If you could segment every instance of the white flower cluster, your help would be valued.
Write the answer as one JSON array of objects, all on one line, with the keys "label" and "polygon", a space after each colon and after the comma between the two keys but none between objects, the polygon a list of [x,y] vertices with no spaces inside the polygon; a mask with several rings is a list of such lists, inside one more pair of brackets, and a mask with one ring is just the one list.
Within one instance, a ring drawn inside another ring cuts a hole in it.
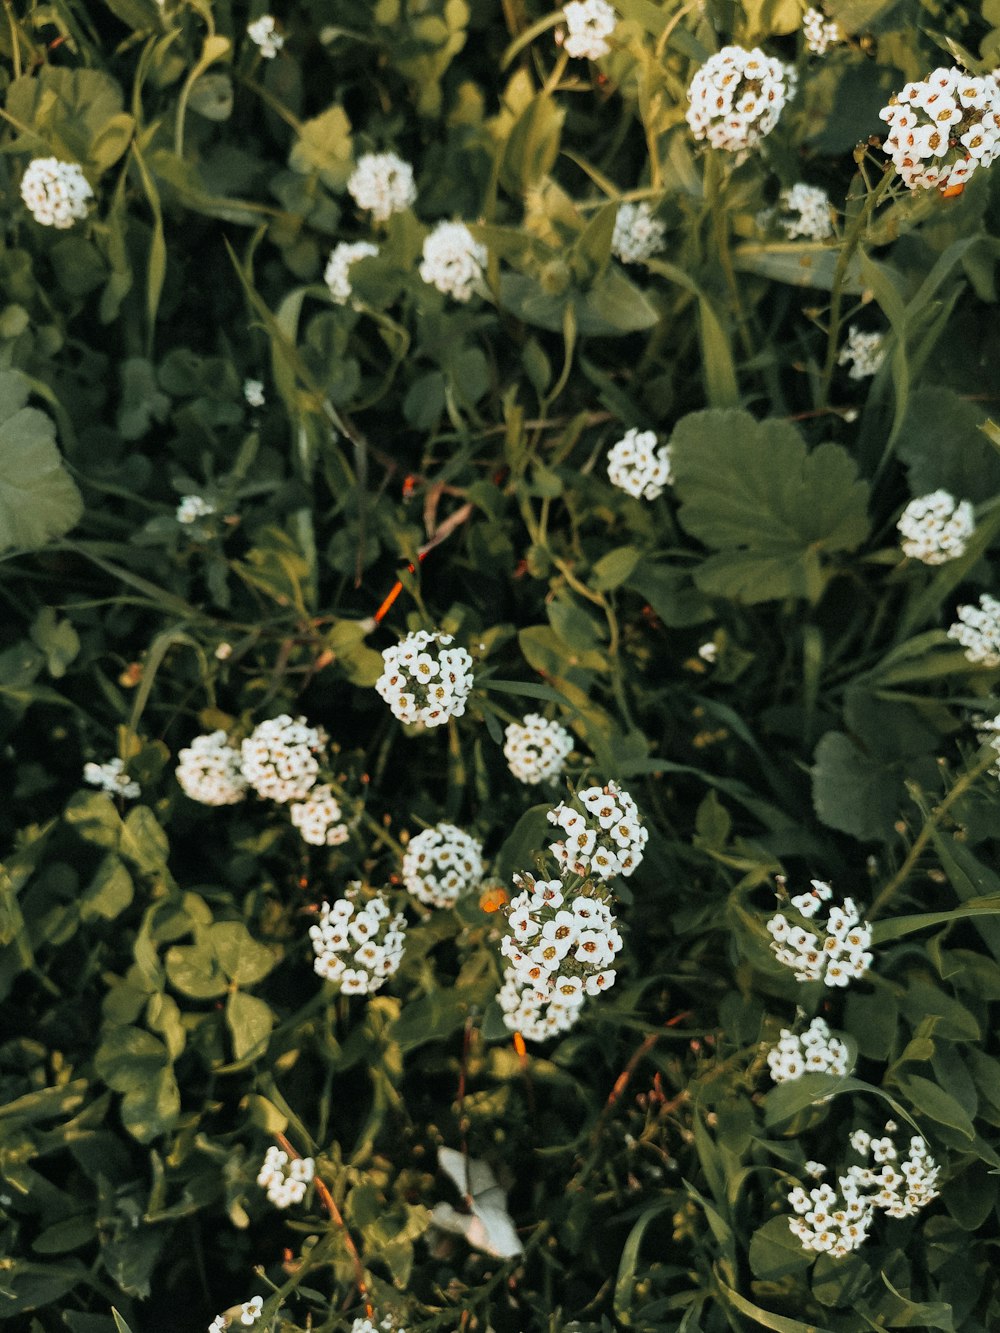
[{"label": "white flower cluster", "polygon": [[875,375],[882,365],[885,357],[884,334],[878,331],[866,332],[853,325],[849,329],[847,338],[838,355],[838,365],[849,365],[848,378],[858,380]]},{"label": "white flower cluster", "polygon": [[411,839],[403,858],[401,872],[404,887],[420,901],[433,907],[450,907],[463,894],[476,887],[481,881],[485,872],[481,843],[455,825],[445,822],[424,830]]},{"label": "white flower cluster", "polygon": [[482,290],[488,255],[486,247],[477,241],[464,223],[443,221],[437,224],[424,240],[419,275],[423,281],[459,302],[467,303],[476,292]]},{"label": "white flower cluster", "polygon": [[255,408],[264,407],[266,399],[263,381],[249,378],[244,381],[243,388],[244,399],[248,406]]},{"label": "white flower cluster", "polygon": [[790,188],[782,191],[779,198],[779,224],[790,239],[802,237],[811,240],[825,240],[833,234],[830,199],[823,188],[800,182]]},{"label": "white flower cluster", "polygon": [[511,723],[505,729],[504,755],[511,773],[519,781],[531,786],[557,778],[564,770],[566,758],[573,749],[574,741],[571,733],[557,721],[545,719],[541,714],[532,713],[525,716],[522,723]]},{"label": "white flower cluster", "polygon": [[33,159],[25,171],[20,188],[21,197],[36,221],[42,225],[63,229],[71,228],[75,220],[86,218],[88,201],[94,198],[94,192],[78,164],[50,157]]},{"label": "white flower cluster", "polygon": [[903,511],[896,526],[904,539],[901,546],[904,556],[932,565],[939,565],[962,556],[975,529],[974,512],[971,504],[968,500],[959,501],[946,490],[940,489],[929,494],[912,500]]},{"label": "white flower cluster", "polygon": [[[771,937],[771,948],[781,964],[794,970],[796,979],[801,982],[823,981],[829,987],[846,987],[851,980],[863,977],[870,967],[873,957],[870,949],[872,934],[870,925],[863,921],[854,900],[846,897],[841,907],[834,905],[829,908],[825,923],[816,923],[823,937],[801,925],[790,922],[783,913],[776,913],[766,924]],[[811,891],[792,898],[791,905],[801,917],[810,921],[833,895],[830,885],[813,879]]]},{"label": "white flower cluster", "polygon": [[641,862],[649,832],[641,823],[636,805],[631,796],[611,780],[605,786],[592,786],[577,793],[572,804],[561,802],[547,814],[548,821],[558,826],[565,836],[549,846],[561,869],[582,876],[595,875],[603,881],[617,875],[630,876]]},{"label": "white flower cluster", "polygon": [[350,835],[350,828],[344,817],[343,809],[334,794],[331,785],[318,783],[311,788],[303,801],[292,803],[289,808],[291,822],[299,831],[304,841],[314,846],[337,846],[347,841]]},{"label": "white flower cluster", "polygon": [[[976,732],[979,745],[990,745],[1000,756],[1000,714],[990,719],[982,717],[976,722]],[[1000,777],[1000,761],[989,770],[992,775]]]},{"label": "white flower cluster", "polygon": [[330,292],[331,297],[336,304],[346,304],[350,299],[352,292],[349,276],[350,267],[360,259],[377,256],[379,252],[378,247],[368,241],[338,243],[330,253],[324,274],[324,280]]},{"label": "white flower cluster", "polygon": [[248,783],[242,771],[240,752],[230,745],[224,730],[194,737],[189,747],[180,750],[175,775],[183,791],[191,800],[211,806],[222,806],[236,804],[244,799]]},{"label": "white flower cluster", "polygon": [[819,56],[825,55],[830,47],[842,41],[843,35],[837,22],[828,19],[819,8],[809,7],[803,17],[802,29],[807,48],[810,52]]},{"label": "white flower cluster", "polygon": [[586,996],[597,995],[613,986],[616,974],[612,965],[623,944],[611,907],[604,898],[580,894],[566,902],[562,880],[539,881],[529,873],[514,876],[514,886],[520,890],[508,906],[508,934],[501,940],[501,954],[508,960],[498,998],[507,1027],[532,1040],[539,1040],[568,1029],[577,1021]]},{"label": "white flower cluster", "polygon": [[294,719],[287,713],[259,724],[241,746],[242,771],[247,782],[260,796],[281,803],[303,799],[314,785],[319,771],[319,756],[325,749],[327,738],[323,729],[309,726],[303,717]]},{"label": "white flower cluster", "polygon": [[265,14],[255,21],[249,24],[247,28],[247,35],[252,42],[260,48],[261,56],[266,59],[272,59],[276,57],[284,44],[284,37],[277,31],[276,20],[271,14]]},{"label": "white flower cluster", "polygon": [[662,250],[666,236],[665,224],[654,216],[653,209],[647,201],[635,203],[622,203],[617,210],[611,244],[611,252],[624,263],[636,263],[643,262]]},{"label": "white flower cluster", "polygon": [[829,1073],[844,1076],[848,1071],[849,1054],[846,1044],[833,1034],[823,1018],[815,1017],[805,1031],[797,1035],[786,1029],[781,1030],[779,1042],[768,1052],[767,1061],[772,1079],[776,1083],[795,1081],[807,1073]]},{"label": "white flower cluster", "polygon": [[611,448],[608,455],[608,478],[612,484],[635,498],[655,500],[673,480],[669,447],[665,445],[657,449],[657,435],[651,430],[641,432],[636,428],[630,428],[622,439]]},{"label": "white flower cluster", "polygon": [[911,189],[936,187],[943,191],[963,184],[980,167],[989,167],[1000,152],[1000,86],[995,75],[974,76],[954,67],[939,67],[922,80],[910,82],[878,114],[891,128],[883,144],[905,184]]},{"label": "white flower cluster", "polygon": [[194,524],[199,519],[210,516],[216,512],[215,506],[209,501],[198,495],[185,495],[181,500],[176,510],[175,516],[177,521],[186,525]]},{"label": "white flower cluster", "polygon": [[613,6],[605,0],[572,0],[562,8],[567,29],[562,48],[573,58],[596,60],[608,54],[611,48],[607,40],[615,30],[617,17]]},{"label": "white flower cluster", "polygon": [[[263,1297],[257,1296],[239,1306],[238,1320],[241,1326],[251,1327],[261,1319],[263,1310]],[[224,1333],[230,1326],[232,1321],[227,1314],[219,1314],[209,1327],[208,1333]]]},{"label": "white flower cluster", "polygon": [[759,47],[748,51],[732,44],[724,47],[701,66],[695,74],[688,89],[689,105],[686,118],[696,139],[707,139],[713,147],[735,152],[756,146],[777,125],[782,109],[792,96],[787,69],[781,62],[768,56]]},{"label": "white flower cluster", "polygon": [[385,221],[394,213],[407,210],[416,201],[417,193],[412,166],[395,154],[390,152],[362,155],[347,183],[347,189],[359,208],[371,211],[374,221]]},{"label": "white flower cluster", "polygon": [[402,960],[405,940],[406,923],[403,914],[392,914],[387,897],[379,892],[362,900],[359,885],[353,884],[344,898],[322,904],[320,922],[309,929],[315,955],[314,969],[321,978],[337,983],[343,994],[372,994],[381,988],[387,978],[396,972]]},{"label": "white flower cluster", "polygon": [[101,764],[90,762],[84,765],[83,776],[85,782],[96,786],[113,795],[127,799],[136,799],[142,794],[138,783],[128,778],[124,771],[125,765],[122,759],[115,757]]},{"label": "white flower cluster", "polygon": [[947,632],[949,637],[955,640],[965,648],[967,660],[989,667],[1000,666],[1000,601],[988,594],[981,594],[978,606],[962,605],[957,608],[958,621],[952,624]]},{"label": "white flower cluster", "polygon": [[[801,1185],[790,1192],[787,1200],[796,1215],[788,1219],[790,1228],[805,1249],[841,1258],[860,1247],[867,1237],[876,1212],[879,1208],[894,1218],[913,1216],[937,1196],[936,1184],[939,1170],[930,1154],[925,1140],[919,1134],[910,1138],[908,1156],[900,1162],[899,1153],[889,1133],[897,1128],[891,1121],[886,1124],[886,1137],[876,1139],[860,1129],[851,1135],[851,1146],[867,1162],[870,1157],[874,1165],[851,1165],[844,1175],[838,1176],[838,1190],[825,1183],[807,1191]],[[820,1175],[827,1169],[816,1162],[809,1165]]]},{"label": "white flower cluster", "polygon": [[450,718],[462,716],[474,682],[471,657],[464,648],[451,648],[453,636],[438,631],[430,632],[421,630],[410,633],[398,644],[383,651],[384,670],[374,687],[389,705],[394,715],[403,723],[421,723],[427,727],[442,725]]},{"label": "white flower cluster", "polygon": [[282,1209],[301,1202],[315,1173],[315,1162],[311,1157],[289,1160],[289,1154],[276,1146],[271,1146],[267,1151],[257,1178],[257,1184],[266,1190],[268,1199],[275,1207]]},{"label": "white flower cluster", "polygon": [[406,1333],[405,1328],[398,1328],[391,1315],[387,1315],[377,1325],[372,1318],[359,1317],[354,1320],[351,1327],[350,1333]]}]

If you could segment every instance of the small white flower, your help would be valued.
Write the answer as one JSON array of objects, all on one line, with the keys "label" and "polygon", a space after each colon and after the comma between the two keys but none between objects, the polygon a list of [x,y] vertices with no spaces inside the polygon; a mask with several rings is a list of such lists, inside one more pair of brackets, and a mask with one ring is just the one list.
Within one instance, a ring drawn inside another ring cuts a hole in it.
[{"label": "small white flower", "polygon": [[370,211],[375,221],[385,221],[395,212],[404,211],[416,202],[417,193],[412,167],[393,152],[362,155],[347,183],[347,189],[359,208]]},{"label": "small white flower", "polygon": [[608,879],[616,875],[629,876],[641,862],[649,831],[641,824],[632,796],[611,780],[605,786],[588,788],[578,793],[576,799],[585,809],[575,809],[562,802],[547,813],[547,820],[567,833],[567,837],[548,846],[563,871],[582,876],[596,875],[601,879]]},{"label": "small white flower", "polygon": [[194,524],[200,519],[216,513],[215,505],[197,494],[184,496],[177,507],[175,517],[178,522],[187,525]]},{"label": "small white flower", "polygon": [[880,369],[885,357],[884,334],[877,331],[865,332],[852,325],[849,329],[847,339],[838,356],[838,365],[849,365],[848,377],[857,380],[872,376]]},{"label": "small white flower", "polygon": [[368,242],[362,241],[354,243],[340,242],[330,253],[324,274],[324,280],[328,287],[331,297],[336,304],[345,304],[350,300],[352,292],[349,276],[350,267],[360,259],[377,256],[379,252],[378,247]]},{"label": "small white flower", "polygon": [[403,723],[422,723],[426,728],[442,725],[452,717],[462,716],[474,682],[471,656],[462,648],[451,648],[452,636],[441,632],[415,631],[393,646],[383,651],[384,671],[375,684],[376,691],[389,705],[394,715]]},{"label": "small white flower", "polygon": [[386,894],[364,894],[359,883],[352,883],[343,899],[321,905],[319,920],[308,931],[315,956],[314,971],[322,978],[336,984],[344,994],[372,994],[379,990],[387,979],[397,971],[402,961],[405,943],[406,923],[401,913],[393,915]]},{"label": "small white flower", "polygon": [[94,192],[78,164],[50,157],[33,159],[25,171],[20,189],[22,199],[38,223],[58,229],[69,229],[76,220],[85,219],[88,214],[88,202],[94,198]]},{"label": "small white flower", "polygon": [[351,834],[341,806],[328,784],[318,784],[311,788],[303,801],[292,803],[289,808],[291,822],[299,831],[304,841],[314,846],[337,846],[347,841]]},{"label": "small white flower", "polygon": [[930,565],[938,565],[961,556],[975,529],[973,510],[970,501],[959,501],[945,490],[940,489],[927,495],[915,498],[906,507],[896,525],[903,538],[902,549],[904,555]]},{"label": "small white flower", "polygon": [[451,823],[440,823],[436,827],[425,829],[410,840],[402,862],[401,875],[405,888],[422,902],[435,907],[450,907],[461,895],[474,889],[481,881],[485,870],[482,858],[482,844]]},{"label": "small white flower", "polygon": [[175,775],[180,786],[189,799],[211,806],[231,805],[244,800],[248,783],[242,771],[240,751],[229,745],[225,731],[218,730],[212,733],[195,737],[188,747],[180,750]]},{"label": "small white flower", "polygon": [[657,435],[652,431],[641,432],[636,428],[630,428],[622,439],[611,448],[608,455],[608,478],[611,483],[633,497],[648,500],[655,500],[673,480],[669,448],[666,444],[657,449]]},{"label": "small white flower", "polygon": [[736,153],[754,147],[775,128],[783,108],[795,90],[789,87],[789,72],[781,62],[768,56],[758,48],[749,50],[733,45],[724,47],[704,63],[695,74],[688,89],[689,103],[686,119],[696,139],[707,139],[711,146]]},{"label": "small white flower", "polygon": [[935,69],[926,79],[908,83],[878,115],[887,122],[890,131],[883,143],[906,187],[913,189],[936,188],[943,192],[964,184],[977,168],[990,166],[1000,152],[1000,85],[994,73],[976,77],[956,67]]},{"label": "small white flower", "polygon": [[284,44],[284,37],[277,30],[276,19],[271,14],[266,14],[247,26],[247,35],[252,42],[260,48],[261,56],[266,59],[272,59],[276,57]]},{"label": "small white flower", "polygon": [[654,216],[652,208],[648,202],[622,203],[617,210],[611,245],[612,253],[624,263],[638,263],[649,259],[663,248],[666,236],[666,225]]},{"label": "small white flower", "polygon": [[241,1305],[240,1323],[245,1326],[251,1326],[260,1320],[262,1316],[263,1298],[259,1296],[256,1296],[248,1302]]},{"label": "small white flower", "polygon": [[782,191],[779,198],[779,224],[790,239],[802,237],[811,240],[825,240],[834,234],[830,199],[824,189],[799,182],[791,188]]},{"label": "small white flower", "polygon": [[83,776],[87,783],[97,786],[113,795],[128,799],[136,799],[142,794],[138,783],[128,778],[124,771],[125,765],[122,759],[115,757],[101,764],[91,762],[84,765]]},{"label": "small white flower", "polygon": [[988,594],[981,594],[978,606],[962,605],[957,608],[958,621],[950,626],[947,635],[965,648],[965,654],[969,661],[989,667],[1000,666],[1000,601]]},{"label": "small white flower", "polygon": [[267,1152],[257,1177],[257,1184],[267,1192],[268,1199],[275,1207],[283,1209],[300,1202],[305,1196],[308,1184],[312,1181],[315,1171],[315,1164],[313,1158],[289,1159],[287,1154],[273,1145]]},{"label": "small white flower", "polygon": [[482,289],[488,257],[486,247],[477,241],[464,223],[443,221],[437,224],[424,240],[419,274],[422,280],[457,301],[464,303],[469,301],[476,292]]},{"label": "small white flower", "polygon": [[609,53],[611,48],[607,40],[615,30],[617,17],[613,6],[605,0],[570,0],[563,10],[567,31],[563,41],[564,50],[573,58],[596,60]]},{"label": "small white flower", "polygon": [[807,49],[812,53],[821,56],[825,55],[829,47],[842,41],[843,35],[836,21],[828,20],[819,8],[808,8],[804,15],[802,27]]},{"label": "small white flower", "polygon": [[532,713],[525,716],[522,723],[510,723],[505,730],[504,755],[511,773],[520,782],[531,785],[553,780],[563,772],[566,759],[574,745],[573,737],[558,721],[547,720],[539,714]]},{"label": "small white flower", "polygon": [[248,378],[244,382],[243,388],[244,398],[248,406],[255,408],[263,407],[266,401],[263,381]]},{"label": "small white flower", "polygon": [[314,785],[319,771],[319,758],[324,754],[327,738],[323,729],[309,726],[303,717],[293,719],[287,713],[259,724],[241,746],[241,764],[247,783],[261,796],[281,803],[303,799]]},{"label": "small white flower", "polygon": [[816,1017],[802,1034],[797,1036],[786,1029],[782,1029],[779,1043],[768,1052],[767,1060],[772,1079],[777,1083],[798,1079],[805,1073],[823,1072],[839,1075],[848,1073],[848,1051],[844,1042],[834,1035],[821,1017]]}]

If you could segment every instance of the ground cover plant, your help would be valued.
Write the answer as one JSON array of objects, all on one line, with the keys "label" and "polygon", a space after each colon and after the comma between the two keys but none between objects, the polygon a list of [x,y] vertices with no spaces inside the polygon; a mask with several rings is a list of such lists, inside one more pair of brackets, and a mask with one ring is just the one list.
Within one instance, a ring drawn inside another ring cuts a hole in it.
[{"label": "ground cover plant", "polygon": [[118,1333],[210,1329],[605,1333],[609,1330],[996,1330],[1000,1075],[993,1006],[1000,998],[1000,649],[999,247],[1000,5],[922,0],[710,1],[300,0],[267,10],[255,0],[9,0],[0,23],[0,713],[5,779],[0,907],[0,1314],[10,1330]]}]

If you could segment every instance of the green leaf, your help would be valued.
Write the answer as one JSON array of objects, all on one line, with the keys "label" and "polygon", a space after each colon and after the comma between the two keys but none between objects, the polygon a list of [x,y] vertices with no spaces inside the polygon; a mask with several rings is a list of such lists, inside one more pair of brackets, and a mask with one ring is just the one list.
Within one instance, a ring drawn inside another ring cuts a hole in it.
[{"label": "green leaf", "polygon": [[289,154],[289,167],[296,172],[305,173],[316,171],[325,185],[337,191],[345,186],[353,168],[353,150],[350,119],[340,105],[332,105],[319,115],[303,123]]},{"label": "green leaf", "polygon": [[138,1085],[129,1089],[124,1095],[121,1107],[122,1121],[129,1133],[140,1143],[147,1144],[174,1129],[181,1110],[180,1094],[172,1066],[166,1064]]},{"label": "green leaf", "polygon": [[614,1290],[614,1311],[616,1319],[627,1328],[633,1327],[632,1314],[635,1308],[637,1271],[642,1243],[649,1225],[671,1205],[669,1200],[661,1200],[647,1206],[633,1225],[622,1249]]},{"label": "green leaf", "polygon": [[405,1055],[429,1041],[446,1039],[463,1026],[471,1011],[471,1003],[457,989],[435,989],[423,996],[406,1004],[399,1017],[388,1029],[387,1037],[399,1046]]},{"label": "green leaf", "polygon": [[[36,408],[20,406],[0,420],[0,550],[15,548],[34,550],[73,528],[83,514],[83,503],[78,488],[64,467],[55,440],[55,426],[47,415]],[[26,378],[17,371],[2,371],[0,375],[0,401],[6,404],[27,396]]]},{"label": "green leaf", "polygon": [[141,873],[154,873],[164,869],[169,852],[169,843],[165,832],[149,807],[140,805],[133,808],[126,817],[121,833],[119,850],[124,857],[132,862]]},{"label": "green leaf", "polygon": [[877,762],[843,732],[826,732],[817,745],[811,770],[813,804],[818,816],[827,826],[846,832],[863,841],[884,840],[891,837],[903,797],[902,781],[898,769]]},{"label": "green leaf", "polygon": [[936,1084],[916,1074],[903,1074],[896,1079],[901,1095],[907,1099],[917,1111],[940,1123],[956,1130],[971,1141],[975,1138],[975,1130],[972,1120],[956,1099]]},{"label": "green leaf", "polygon": [[80,897],[80,914],[83,921],[98,919],[112,920],[128,907],[133,898],[134,890],[132,879],[119,857],[109,853],[101,862],[92,880]]},{"label": "green leaf", "polygon": [[275,967],[279,959],[278,951],[255,941],[242,922],[218,922],[208,927],[207,936],[220,966],[230,981],[240,986],[250,986],[261,980]]},{"label": "green leaf", "polygon": [[106,793],[81,791],[74,794],[66,805],[63,816],[66,823],[85,841],[112,851],[118,850],[122,829],[122,822],[110,796]]},{"label": "green leaf", "polygon": [[[733,264],[735,268],[792,285],[819,289],[827,291],[831,290],[840,253],[840,246],[814,241],[747,243],[733,249]],[[842,280],[841,291],[858,295],[865,289],[856,256],[848,265]]]},{"label": "green leaf", "polygon": [[30,628],[30,634],[33,641],[46,655],[48,672],[54,678],[61,678],[80,651],[80,639],[70,620],[60,620],[52,607],[43,607],[38,613]]},{"label": "green leaf", "polygon": [[228,988],[226,977],[216,963],[215,955],[207,939],[202,938],[193,946],[172,946],[165,955],[164,963],[168,980],[181,993],[195,999],[214,999],[226,994]]},{"label": "green leaf", "polygon": [[234,991],[229,995],[226,1005],[226,1020],[231,1034],[234,1058],[238,1060],[265,1053],[274,1019],[273,1011],[263,1000],[240,991]]},{"label": "green leaf", "polygon": [[782,1215],[770,1219],[756,1231],[750,1241],[749,1254],[750,1267],[755,1277],[762,1280],[775,1281],[790,1274],[800,1273],[812,1263],[812,1256],[804,1250],[800,1242],[789,1229],[789,1215]]},{"label": "green leaf", "polygon": [[771,419],[758,423],[747,412],[709,410],[681,418],[670,441],[676,494],[681,503],[679,519],[689,533],[720,554],[708,558],[695,575],[696,583],[705,591],[752,603],[793,595],[818,600],[825,578],[820,562],[823,555],[853,550],[868,536],[868,485],[858,478],[856,465],[844,449],[834,444],[822,444],[809,453],[798,431],[789,423]]},{"label": "green leaf", "polygon": [[634,546],[626,546],[613,549],[596,561],[592,568],[589,581],[591,586],[599,592],[614,589],[626,583],[642,559],[642,552]]},{"label": "green leaf", "polygon": [[1000,452],[992,446],[980,429],[988,414],[981,407],[943,386],[924,386],[911,392],[895,450],[907,465],[910,491],[919,497],[942,487],[958,498],[970,499],[974,504],[984,503],[1000,492]]}]

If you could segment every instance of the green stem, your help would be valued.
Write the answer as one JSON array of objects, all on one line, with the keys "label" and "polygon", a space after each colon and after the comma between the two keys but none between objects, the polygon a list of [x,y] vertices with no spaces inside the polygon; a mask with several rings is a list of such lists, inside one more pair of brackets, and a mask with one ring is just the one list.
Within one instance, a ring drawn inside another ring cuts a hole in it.
[{"label": "green stem", "polygon": [[990,745],[987,753],[957,781],[942,801],[931,811],[898,871],[877,896],[866,914],[868,920],[873,921],[881,912],[906,881],[931,837],[951,808],[997,761],[997,751]]}]

